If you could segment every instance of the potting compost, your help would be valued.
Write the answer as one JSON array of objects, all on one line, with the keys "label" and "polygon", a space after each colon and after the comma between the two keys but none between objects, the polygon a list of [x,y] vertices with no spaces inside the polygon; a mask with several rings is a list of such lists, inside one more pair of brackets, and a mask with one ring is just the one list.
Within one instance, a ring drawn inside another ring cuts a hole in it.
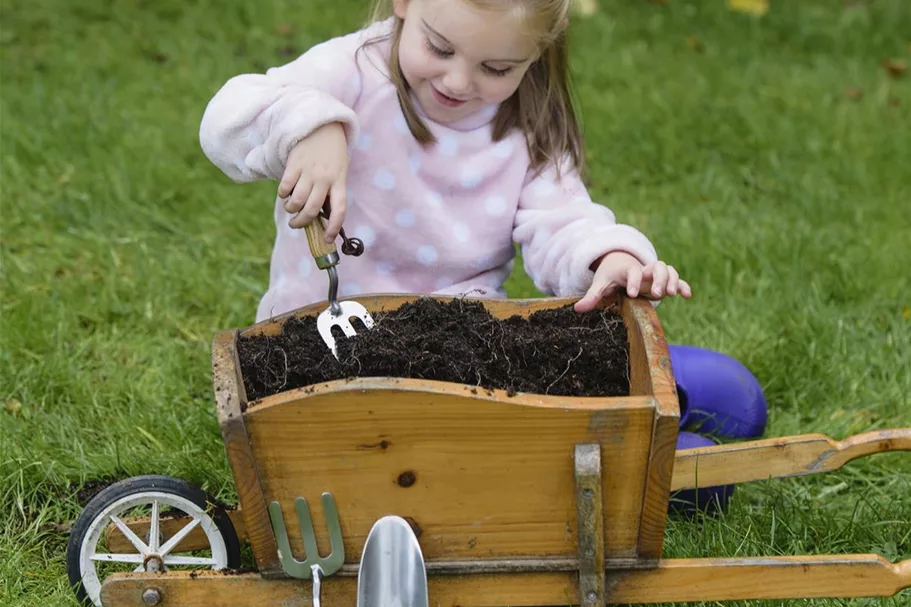
[{"label": "potting compost", "polygon": [[350,338],[337,334],[338,361],[326,347],[315,328],[315,317],[292,317],[284,323],[282,334],[272,336],[254,335],[238,338],[237,348],[248,399],[252,401],[281,392],[328,381],[360,377],[394,377],[445,381],[471,385],[479,388],[565,396],[625,396],[629,394],[628,344],[623,320],[616,311],[608,309],[579,314],[571,306],[535,312],[526,318],[517,315],[503,320],[492,316],[480,302],[457,299],[443,301],[424,297],[394,310],[374,314],[375,326]]}]

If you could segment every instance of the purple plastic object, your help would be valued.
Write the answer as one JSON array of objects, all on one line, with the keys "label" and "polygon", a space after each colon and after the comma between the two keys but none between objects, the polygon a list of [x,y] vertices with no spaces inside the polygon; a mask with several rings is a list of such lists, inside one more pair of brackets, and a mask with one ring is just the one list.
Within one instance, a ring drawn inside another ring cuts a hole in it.
[{"label": "purple plastic object", "polygon": [[767,403],[758,380],[745,366],[735,359],[719,352],[693,346],[669,345],[672,369],[676,381],[681,411],[680,428],[697,431],[701,434],[737,438],[757,438],[764,433],[767,421]]},{"label": "purple plastic object", "polygon": [[[734,491],[734,484],[721,486],[682,490],[672,494],[669,506],[669,510],[676,513],[687,515],[692,515],[699,511],[707,513],[714,513],[726,508]],[[682,450],[715,445],[714,441],[709,438],[689,432],[682,431],[678,433],[677,446],[678,451]]]}]

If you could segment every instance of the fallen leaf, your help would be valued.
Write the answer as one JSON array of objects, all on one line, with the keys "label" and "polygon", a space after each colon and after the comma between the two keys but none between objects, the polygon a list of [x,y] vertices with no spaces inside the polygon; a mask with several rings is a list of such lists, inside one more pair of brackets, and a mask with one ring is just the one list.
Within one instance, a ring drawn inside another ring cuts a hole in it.
[{"label": "fallen leaf", "polygon": [[899,98],[895,97],[891,97],[888,103],[890,107],[899,107],[900,103],[900,102]]},{"label": "fallen leaf", "polygon": [[905,320],[911,320],[911,306],[907,305],[905,305],[902,310],[902,315]]},{"label": "fallen leaf", "polygon": [[277,27],[277,31],[280,35],[285,36],[291,36],[294,31],[292,26],[288,24],[282,24]]},{"label": "fallen leaf", "polygon": [[847,98],[854,100],[858,100],[862,98],[864,93],[862,89],[858,87],[850,87],[845,87],[844,93]]},{"label": "fallen leaf", "polygon": [[758,16],[765,15],[769,9],[769,0],[727,0],[727,4],[730,9],[737,12],[752,14]]},{"label": "fallen leaf", "polygon": [[686,44],[687,48],[695,52],[702,52],[704,49],[704,45],[698,37],[691,36],[686,39]]},{"label": "fallen leaf", "polygon": [[68,184],[74,173],[74,165],[68,164],[65,168],[63,173],[58,179],[56,183],[57,186],[62,186]]},{"label": "fallen leaf", "polygon": [[906,72],[908,68],[907,64],[904,60],[896,59],[887,59],[882,61],[882,65],[890,76],[894,78],[899,78]]},{"label": "fallen leaf", "polygon": [[4,407],[6,412],[12,415],[21,415],[21,402],[14,398],[12,398],[5,401]]},{"label": "fallen leaf", "polygon": [[598,9],[597,0],[574,0],[573,3],[576,13],[587,16],[596,13]]}]

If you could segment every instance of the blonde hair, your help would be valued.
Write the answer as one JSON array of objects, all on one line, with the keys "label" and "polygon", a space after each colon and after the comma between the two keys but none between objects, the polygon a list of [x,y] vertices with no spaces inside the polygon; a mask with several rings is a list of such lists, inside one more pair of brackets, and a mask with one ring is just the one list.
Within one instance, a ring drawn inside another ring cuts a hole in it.
[{"label": "blonde hair", "polygon": [[[524,133],[532,170],[538,172],[552,162],[559,174],[565,161],[569,160],[574,168],[582,175],[584,167],[584,154],[580,127],[573,104],[573,93],[569,71],[568,48],[566,25],[572,0],[463,0],[480,10],[519,9],[525,11],[528,30],[538,41],[539,57],[531,64],[514,94],[501,104],[493,120],[493,141],[499,141],[506,137],[513,128],[519,128]],[[367,42],[368,44],[391,38],[392,45],[389,60],[390,77],[396,88],[398,99],[408,126],[414,137],[423,145],[435,143],[435,138],[416,110],[409,92],[410,88],[402,72],[398,59],[398,50],[403,27],[403,20],[393,14],[393,0],[375,0],[370,15],[370,24],[394,17],[393,31],[387,36]]]}]

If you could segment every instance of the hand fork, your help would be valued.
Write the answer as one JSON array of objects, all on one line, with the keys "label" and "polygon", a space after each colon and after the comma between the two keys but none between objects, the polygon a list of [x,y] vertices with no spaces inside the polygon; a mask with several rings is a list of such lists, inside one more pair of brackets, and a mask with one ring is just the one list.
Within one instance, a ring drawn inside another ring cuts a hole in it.
[{"label": "hand fork", "polygon": [[339,302],[337,297],[338,285],[338,278],[336,266],[339,262],[339,256],[335,243],[326,243],[325,238],[325,228],[321,217],[317,216],[315,220],[304,227],[308,240],[310,250],[318,268],[327,270],[329,274],[329,291],[328,295],[329,307],[320,314],[317,319],[317,328],[324,341],[334,356],[338,359],[337,347],[331,330],[333,326],[339,326],[348,338],[357,334],[350,321],[351,317],[358,318],[368,330],[373,327],[374,321],[364,306],[355,301],[347,301]]},{"label": "hand fork", "polygon": [[331,575],[341,568],[344,562],[344,546],[336,503],[331,493],[324,492],[321,497],[324,512],[328,525],[331,550],[329,556],[323,557],[319,554],[312,520],[306,499],[299,497],[295,499],[295,507],[307,558],[302,561],[295,559],[292,553],[286,526],[280,505],[276,500],[269,503],[269,513],[278,549],[278,554],[282,567],[286,574],[293,578],[313,580],[313,607],[320,607],[320,578]]}]

